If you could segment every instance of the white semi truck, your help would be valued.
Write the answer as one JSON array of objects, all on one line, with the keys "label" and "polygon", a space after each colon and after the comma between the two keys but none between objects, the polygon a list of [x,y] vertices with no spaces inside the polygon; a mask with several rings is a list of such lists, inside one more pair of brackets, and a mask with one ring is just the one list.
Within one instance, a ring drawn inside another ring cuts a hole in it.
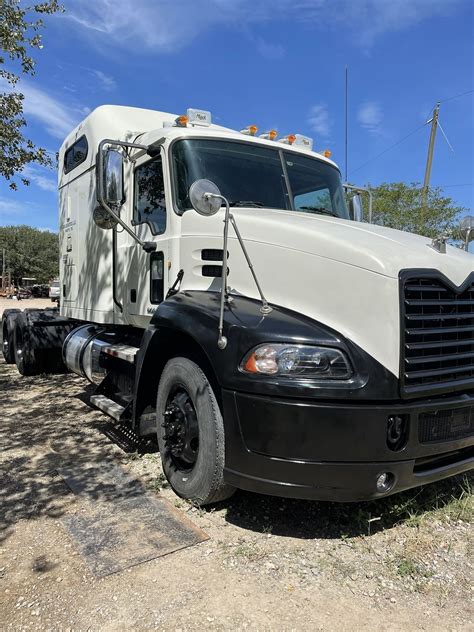
[{"label": "white semi truck", "polygon": [[185,116],[128,107],[104,106],[93,111],[64,141],[59,156],[61,309],[9,311],[3,317],[3,355],[25,375],[63,370],[65,366],[98,386],[90,402],[117,420],[130,423],[140,435],[156,434],[166,477],[177,494],[202,505],[228,498],[236,488],[289,497],[350,501],[376,498],[470,470],[474,461],[474,276],[472,255],[436,240],[359,221],[357,195],[347,209],[339,168],[326,156],[312,150],[312,140],[298,134],[279,138],[273,130],[260,135],[252,125],[240,132],[212,124],[210,112],[190,109]]}]

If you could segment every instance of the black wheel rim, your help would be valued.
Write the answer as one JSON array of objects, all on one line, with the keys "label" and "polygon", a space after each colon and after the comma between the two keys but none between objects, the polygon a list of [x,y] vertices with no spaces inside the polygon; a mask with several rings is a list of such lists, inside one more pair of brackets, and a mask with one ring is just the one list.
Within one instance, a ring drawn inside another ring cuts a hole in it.
[{"label": "black wheel rim", "polygon": [[163,422],[165,446],[168,453],[176,467],[181,470],[188,470],[192,469],[197,460],[199,448],[199,429],[196,411],[192,400],[184,385],[176,385],[171,390],[167,400]]}]

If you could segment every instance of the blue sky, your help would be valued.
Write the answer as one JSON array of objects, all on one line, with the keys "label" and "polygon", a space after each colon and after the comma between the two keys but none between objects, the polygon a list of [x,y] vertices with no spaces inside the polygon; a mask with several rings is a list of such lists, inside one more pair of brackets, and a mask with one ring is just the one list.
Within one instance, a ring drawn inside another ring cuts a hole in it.
[{"label": "blue sky", "polygon": [[[36,52],[36,76],[22,80],[29,137],[54,153],[70,130],[94,107],[105,103],[129,105],[181,113],[191,106],[210,110],[216,123],[239,129],[253,123],[263,131],[274,127],[281,133],[301,133],[314,137],[316,150],[329,148],[344,174],[344,69],[349,67],[349,181],[360,184],[388,181],[421,182],[424,174],[430,126],[422,126],[437,100],[441,100],[440,120],[455,153],[438,131],[431,182],[474,215],[474,94],[451,98],[474,89],[473,0],[62,0],[67,12],[46,19],[42,50]],[[32,186],[13,192],[0,180],[0,225],[24,223],[51,230],[57,230],[56,173],[33,165],[26,170]],[[379,157],[380,153],[419,127],[409,138]]]}]

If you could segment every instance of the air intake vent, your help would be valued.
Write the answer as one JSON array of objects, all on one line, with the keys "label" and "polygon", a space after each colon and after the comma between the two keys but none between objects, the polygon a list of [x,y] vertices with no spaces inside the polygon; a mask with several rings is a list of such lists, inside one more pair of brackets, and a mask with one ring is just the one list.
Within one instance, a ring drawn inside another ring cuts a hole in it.
[{"label": "air intake vent", "polygon": [[[203,265],[202,268],[202,275],[206,277],[222,277],[222,271],[223,267],[218,265]],[[229,268],[227,268],[228,274],[229,272]]]},{"label": "air intake vent", "polygon": [[203,249],[201,252],[201,257],[203,261],[222,261],[223,259],[223,250],[221,249]]},{"label": "air intake vent", "polygon": [[402,313],[403,324],[402,379],[406,393],[448,391],[459,385],[474,388],[474,282],[472,278],[459,290],[448,283],[434,276],[426,278],[409,278],[404,282]]}]

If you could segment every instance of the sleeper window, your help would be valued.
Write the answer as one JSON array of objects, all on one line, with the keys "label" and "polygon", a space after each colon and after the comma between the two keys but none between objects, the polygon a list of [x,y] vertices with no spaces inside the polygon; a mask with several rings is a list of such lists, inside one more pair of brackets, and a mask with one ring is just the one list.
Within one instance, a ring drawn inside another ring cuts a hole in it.
[{"label": "sleeper window", "polygon": [[64,161],[64,171],[66,174],[85,161],[87,157],[88,151],[88,145],[86,137],[82,136],[65,152]]},{"label": "sleeper window", "polygon": [[135,184],[134,213],[133,222],[135,225],[144,223],[148,223],[154,235],[160,234],[164,232],[166,228],[166,209],[163,174],[161,157],[158,157],[142,165],[135,170]]}]

